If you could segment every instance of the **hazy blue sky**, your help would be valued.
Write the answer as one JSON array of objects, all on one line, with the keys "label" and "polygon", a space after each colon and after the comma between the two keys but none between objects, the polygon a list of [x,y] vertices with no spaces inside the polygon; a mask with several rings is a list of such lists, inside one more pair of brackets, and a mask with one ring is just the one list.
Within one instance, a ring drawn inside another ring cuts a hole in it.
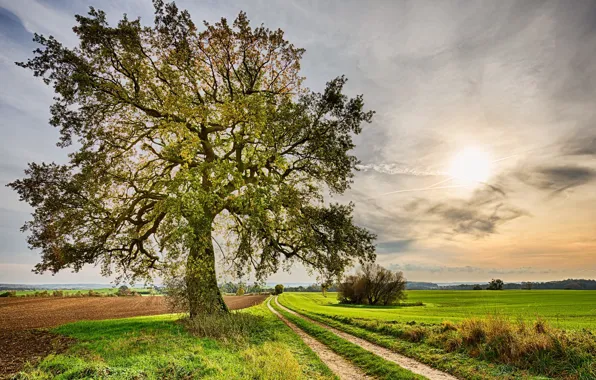
[{"label": "hazy blue sky", "polygon": [[[319,91],[327,80],[346,73],[349,94],[364,94],[367,106],[377,111],[374,122],[358,139],[357,153],[363,164],[352,188],[340,201],[355,201],[357,222],[378,234],[378,262],[402,270],[410,280],[447,281],[474,281],[500,277],[506,281],[558,279],[572,277],[595,278],[596,266],[596,1],[333,1],[262,1],[176,1],[180,8],[188,8],[195,21],[234,17],[244,9],[253,23],[284,30],[289,41],[307,50],[302,64],[307,86]],[[152,6],[150,0],[112,1],[56,0],[0,0],[0,182],[2,186],[20,176],[28,161],[65,161],[65,152],[55,146],[59,134],[48,123],[52,92],[29,72],[13,65],[31,56],[33,32],[52,35],[69,46],[77,44],[72,29],[75,13],[85,13],[89,5],[105,10],[113,23],[124,13],[152,24]],[[38,254],[29,250],[19,229],[31,211],[4,185],[0,189],[0,282],[105,282],[93,266],[78,274],[35,275],[30,272]],[[291,274],[276,274],[271,281],[310,281],[300,267]]]}]

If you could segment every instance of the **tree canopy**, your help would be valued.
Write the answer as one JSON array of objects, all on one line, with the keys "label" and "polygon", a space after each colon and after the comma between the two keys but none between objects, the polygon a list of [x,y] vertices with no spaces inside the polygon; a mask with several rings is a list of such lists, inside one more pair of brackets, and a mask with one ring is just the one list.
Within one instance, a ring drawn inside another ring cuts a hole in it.
[{"label": "tree canopy", "polygon": [[126,15],[114,26],[109,25],[104,12],[91,7],[87,16],[76,15],[78,46],[71,49],[53,38],[35,34],[34,40],[42,46],[29,61],[16,64],[31,70],[55,91],[50,123],[61,130],[59,145],[70,150],[68,164],[30,163],[25,177],[10,184],[34,209],[33,219],[25,224],[30,248],[41,250],[41,262],[35,266],[35,272],[57,272],[67,267],[78,271],[86,264],[100,264],[104,275],[118,274],[132,280],[147,280],[157,273],[172,272],[185,278],[191,314],[227,310],[216,285],[214,237],[230,241],[232,254],[227,257],[237,275],[254,274],[259,280],[298,261],[314,271],[324,268],[338,275],[356,261],[374,261],[374,235],[352,222],[353,204],[325,203],[322,193],[340,194],[349,188],[358,159],[349,152],[354,148],[353,135],[361,133],[362,125],[371,121],[374,112],[365,110],[362,96],[349,98],[342,92],[347,79],[341,76],[328,82],[320,94],[304,87],[299,65],[304,51],[285,40],[283,32],[261,26],[253,28],[242,11],[230,25],[226,18],[198,29],[187,11],[180,11],[175,4],[155,0],[155,25],[143,26],[140,19],[130,20]]}]

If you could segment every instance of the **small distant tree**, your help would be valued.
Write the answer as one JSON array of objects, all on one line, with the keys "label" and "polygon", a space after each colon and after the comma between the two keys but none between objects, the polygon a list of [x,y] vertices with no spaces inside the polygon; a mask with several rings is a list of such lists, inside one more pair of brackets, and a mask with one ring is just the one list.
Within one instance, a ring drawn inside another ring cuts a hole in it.
[{"label": "small distant tree", "polygon": [[245,288],[241,286],[241,288],[240,286],[236,292],[236,295],[239,296],[243,296],[245,293]]},{"label": "small distant tree", "polygon": [[492,279],[489,284],[487,289],[490,290],[502,290],[503,288],[504,282],[500,279]]},{"label": "small distant tree", "polygon": [[522,289],[528,290],[532,290],[533,288],[533,283],[531,282],[525,282],[524,284],[523,282]]},{"label": "small distant tree", "polygon": [[284,286],[281,284],[277,284],[275,287],[275,294],[278,295],[282,294],[284,290]]},{"label": "small distant tree", "polygon": [[[318,279],[320,283],[320,287],[322,294],[326,298],[328,289],[333,286],[333,285],[341,275],[332,270],[326,270],[324,269],[319,272]],[[329,266],[326,267],[329,268]]]},{"label": "small distant tree", "polygon": [[473,288],[473,290],[482,290],[483,288],[479,285],[475,285]]},{"label": "small distant tree", "polygon": [[118,288],[117,295],[122,296],[128,296],[132,293],[131,292],[128,286],[124,285],[123,285]]}]

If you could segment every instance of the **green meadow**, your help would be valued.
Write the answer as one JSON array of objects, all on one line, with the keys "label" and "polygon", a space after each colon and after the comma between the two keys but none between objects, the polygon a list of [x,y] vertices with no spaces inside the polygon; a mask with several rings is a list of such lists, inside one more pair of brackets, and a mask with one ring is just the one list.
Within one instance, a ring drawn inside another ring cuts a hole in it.
[{"label": "green meadow", "polygon": [[533,291],[409,291],[407,300],[398,306],[340,305],[334,292],[325,296],[318,293],[285,293],[279,297],[281,304],[315,320],[400,353],[464,379],[569,379],[588,380],[596,377],[596,291],[537,290]]},{"label": "green meadow", "polygon": [[[329,316],[337,316],[384,321],[439,323],[446,321],[456,322],[472,318],[484,318],[490,315],[530,321],[543,318],[553,327],[569,329],[584,329],[596,330],[596,291],[554,290],[540,290],[524,291],[520,290],[494,291],[463,291],[459,290],[449,291],[424,291],[408,291],[404,306],[339,305],[336,293],[328,293],[326,297],[319,293],[284,293],[279,300],[291,308]],[[424,306],[414,306],[421,301]]]},{"label": "green meadow", "polygon": [[96,321],[83,321],[60,326],[54,332],[74,338],[77,342],[64,353],[47,357],[38,364],[24,369],[17,377],[23,379],[69,379],[92,378],[129,379],[189,379],[193,378],[210,379],[281,379],[285,380],[314,379],[337,379],[310,349],[280,320],[268,310],[264,303],[232,314],[230,321],[237,315],[243,316],[240,322],[250,327],[233,332],[220,325],[213,325],[214,329],[222,329],[221,334],[227,338],[200,337],[192,333],[192,327],[185,326],[178,315],[167,315]]}]

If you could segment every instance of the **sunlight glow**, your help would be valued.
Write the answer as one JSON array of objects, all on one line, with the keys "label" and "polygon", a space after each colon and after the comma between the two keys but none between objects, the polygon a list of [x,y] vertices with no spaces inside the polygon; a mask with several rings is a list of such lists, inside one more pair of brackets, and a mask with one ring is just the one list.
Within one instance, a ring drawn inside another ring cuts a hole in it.
[{"label": "sunlight glow", "polygon": [[449,169],[449,175],[455,179],[467,184],[481,183],[487,181],[491,172],[491,160],[489,156],[486,152],[476,148],[466,148],[457,154],[454,158]]}]

